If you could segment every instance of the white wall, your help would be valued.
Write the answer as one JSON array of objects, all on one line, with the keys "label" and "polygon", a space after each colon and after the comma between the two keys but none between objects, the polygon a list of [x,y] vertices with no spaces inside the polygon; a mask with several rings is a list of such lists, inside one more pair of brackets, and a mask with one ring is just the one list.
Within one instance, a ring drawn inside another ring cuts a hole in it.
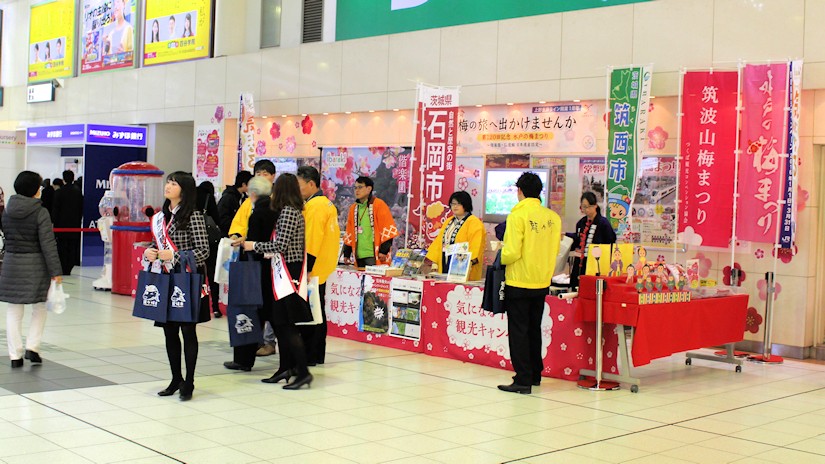
[{"label": "white wall", "polygon": [[151,124],[148,129],[148,136],[147,161],[161,169],[166,174],[176,171],[192,172],[193,162],[193,125],[186,123],[178,123],[174,124]]}]

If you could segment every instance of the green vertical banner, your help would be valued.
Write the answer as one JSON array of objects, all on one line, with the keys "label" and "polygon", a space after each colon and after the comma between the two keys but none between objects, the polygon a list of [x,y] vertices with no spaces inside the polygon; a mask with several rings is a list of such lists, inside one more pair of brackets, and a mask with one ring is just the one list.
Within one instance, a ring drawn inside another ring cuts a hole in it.
[{"label": "green vertical banner", "polygon": [[632,67],[611,70],[608,100],[609,107],[608,123],[609,127],[607,164],[606,168],[607,216],[617,235],[633,241],[629,224],[632,201],[635,196],[637,173],[643,151],[646,146],[646,135],[652,73],[652,67]]}]

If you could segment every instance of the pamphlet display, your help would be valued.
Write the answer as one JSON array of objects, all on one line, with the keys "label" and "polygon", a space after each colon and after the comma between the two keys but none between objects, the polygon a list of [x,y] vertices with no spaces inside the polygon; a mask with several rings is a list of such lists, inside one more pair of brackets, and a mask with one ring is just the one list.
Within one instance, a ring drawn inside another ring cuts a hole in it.
[{"label": "pamphlet display", "polygon": [[402,279],[393,279],[391,283],[390,335],[415,340],[420,340],[421,334],[421,318],[420,309],[424,283],[422,281]]}]

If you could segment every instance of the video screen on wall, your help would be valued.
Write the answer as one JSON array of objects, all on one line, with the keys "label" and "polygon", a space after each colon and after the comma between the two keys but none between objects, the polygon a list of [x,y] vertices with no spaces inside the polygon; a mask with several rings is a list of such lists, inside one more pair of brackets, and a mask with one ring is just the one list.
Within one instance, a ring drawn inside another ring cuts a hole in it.
[{"label": "video screen on wall", "polygon": [[76,9],[74,0],[51,0],[33,5],[30,11],[29,38],[28,49],[29,53],[28,76],[28,83],[47,81],[56,78],[74,77],[74,44]]},{"label": "video screen on wall", "polygon": [[137,14],[136,0],[81,0],[81,44],[80,51],[81,61],[80,70],[81,74],[113,69],[133,67],[135,63],[134,57],[135,53]]},{"label": "video screen on wall", "polygon": [[143,64],[147,66],[209,57],[211,55],[213,0],[146,0],[145,7],[143,56]]},{"label": "video screen on wall", "polygon": [[487,168],[485,174],[484,222],[503,222],[512,209],[519,201],[517,193],[518,189],[515,184],[519,177],[525,172],[532,172],[538,175],[543,185],[540,200],[542,205],[548,206],[548,189],[549,169],[542,169]]}]

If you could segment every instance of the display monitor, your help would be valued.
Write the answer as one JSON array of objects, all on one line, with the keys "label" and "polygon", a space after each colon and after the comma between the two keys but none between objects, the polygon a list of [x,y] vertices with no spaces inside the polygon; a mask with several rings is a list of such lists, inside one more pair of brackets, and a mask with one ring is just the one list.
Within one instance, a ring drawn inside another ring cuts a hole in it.
[{"label": "display monitor", "polygon": [[507,216],[518,201],[516,182],[521,175],[526,172],[532,172],[538,175],[542,182],[543,187],[540,197],[541,205],[548,206],[547,193],[548,189],[549,169],[510,168],[487,168],[485,174],[484,222],[499,223],[505,221]]}]

